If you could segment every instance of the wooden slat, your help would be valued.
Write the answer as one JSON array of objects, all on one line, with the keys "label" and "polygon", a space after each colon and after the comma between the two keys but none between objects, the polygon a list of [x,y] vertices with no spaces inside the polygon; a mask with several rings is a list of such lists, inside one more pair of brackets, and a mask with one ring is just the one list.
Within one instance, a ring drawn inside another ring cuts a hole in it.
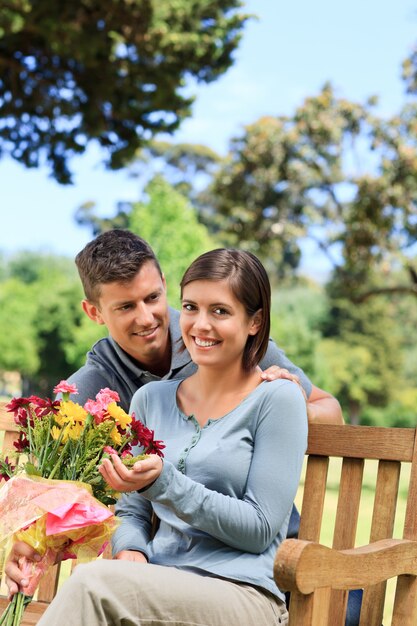
[{"label": "wooden slat", "polygon": [[[396,594],[394,604],[392,626],[415,626],[417,623],[417,580],[415,576],[399,576],[397,583]],[[411,470],[403,536],[406,539],[417,539],[417,445],[414,451],[413,460]]]},{"label": "wooden slat", "polygon": [[[373,514],[370,537],[370,542],[392,537],[393,533],[398,494],[401,465],[399,462],[387,461],[381,461],[378,467],[378,471],[374,502]],[[383,618],[383,613],[386,591],[386,580],[378,585],[367,588],[364,591],[361,610],[360,622],[360,626],[380,626]]]},{"label": "wooden slat", "polygon": [[[364,459],[350,458],[344,458],[343,460],[336,517],[335,524],[333,542],[333,548],[337,550],[343,550],[354,547],[355,541],[362,486],[364,463]],[[348,591],[333,590],[331,594],[328,621],[333,626],[344,626],[347,603]]]},{"label": "wooden slat", "polygon": [[298,538],[313,541],[319,541],[323,512],[329,462],[328,458],[323,458],[311,456],[308,458],[304,486],[304,492],[300,525]]},{"label": "wooden slat", "polygon": [[413,457],[415,430],[411,428],[393,428],[340,425],[309,424],[308,448],[307,453],[317,455],[336,457],[344,457],[411,462]]}]

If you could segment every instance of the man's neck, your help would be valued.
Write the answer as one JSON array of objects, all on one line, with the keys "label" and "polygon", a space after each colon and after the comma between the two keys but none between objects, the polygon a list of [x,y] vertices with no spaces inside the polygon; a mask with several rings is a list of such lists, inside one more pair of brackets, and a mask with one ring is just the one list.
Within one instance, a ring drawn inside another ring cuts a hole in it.
[{"label": "man's neck", "polygon": [[161,378],[170,372],[171,364],[172,351],[171,344],[171,338],[169,337],[164,351],[162,354],[156,355],[154,359],[140,360],[134,355],[127,353],[128,355],[141,369]]}]

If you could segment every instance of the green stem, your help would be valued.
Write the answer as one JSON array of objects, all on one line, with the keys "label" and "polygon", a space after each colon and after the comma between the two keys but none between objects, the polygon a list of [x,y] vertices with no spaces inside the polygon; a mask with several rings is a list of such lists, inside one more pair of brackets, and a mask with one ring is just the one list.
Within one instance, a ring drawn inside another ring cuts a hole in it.
[{"label": "green stem", "polygon": [[59,468],[64,457],[64,454],[69,445],[71,441],[69,437],[67,441],[64,446],[64,447],[61,452],[60,456],[57,462],[48,477],[50,479],[52,479],[56,473]]},{"label": "green stem", "polygon": [[6,626],[9,614],[10,614],[12,604],[13,600],[7,605],[7,606],[3,613],[0,617],[0,626]]},{"label": "green stem", "polygon": [[46,442],[44,446],[43,447],[43,452],[40,459],[39,465],[39,469],[41,473],[42,477],[44,473],[44,466],[47,455],[48,450],[49,448],[50,434],[52,426],[52,419],[53,419],[50,415],[49,420],[49,422],[47,436]]},{"label": "green stem", "polygon": [[21,621],[23,612],[24,604],[24,598],[23,594],[19,592],[16,596],[17,597],[15,611],[14,613],[13,626],[19,626]]},{"label": "green stem", "polygon": [[17,598],[17,594],[15,594],[12,599],[7,609],[6,610],[6,615],[5,626],[11,626],[13,625],[14,615],[16,607]]}]

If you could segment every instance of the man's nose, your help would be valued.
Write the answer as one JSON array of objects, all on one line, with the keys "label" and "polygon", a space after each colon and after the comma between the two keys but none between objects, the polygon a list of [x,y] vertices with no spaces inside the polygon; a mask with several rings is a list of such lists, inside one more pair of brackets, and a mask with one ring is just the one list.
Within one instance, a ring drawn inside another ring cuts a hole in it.
[{"label": "man's nose", "polygon": [[141,326],[151,326],[154,321],[154,317],[152,312],[150,309],[145,303],[141,303],[136,309],[136,323]]}]

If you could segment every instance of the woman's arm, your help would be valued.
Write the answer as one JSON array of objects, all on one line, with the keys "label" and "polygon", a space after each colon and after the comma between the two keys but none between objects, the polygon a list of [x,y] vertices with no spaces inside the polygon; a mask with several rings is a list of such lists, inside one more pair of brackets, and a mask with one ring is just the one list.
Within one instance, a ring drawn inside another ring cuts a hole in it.
[{"label": "woman's arm", "polygon": [[[264,387],[268,389],[262,405],[263,411],[256,430],[253,455],[244,496],[240,499],[212,490],[184,475],[168,462],[162,463],[158,457],[152,457],[142,462],[132,473],[123,466],[120,469],[118,458],[112,469],[118,476],[118,484],[109,483],[116,488],[128,490],[141,489],[141,496],[147,500],[167,506],[182,520],[235,548],[249,552],[260,553],[266,549],[277,535],[291,507],[297,490],[307,439],[307,422],[305,401],[301,392],[295,384],[281,380],[279,385],[269,383]],[[147,478],[143,481],[140,476],[142,469]],[[115,477],[108,474],[111,480]]]},{"label": "woman's arm", "polygon": [[[132,552],[136,553],[134,556],[141,554],[148,561],[147,545],[151,538],[152,530],[152,524],[151,520],[152,512],[152,506],[150,502],[136,494],[125,493],[120,498],[115,507],[116,515],[124,522],[116,528],[112,538],[112,552],[115,558],[127,558],[127,555],[122,556],[121,553]],[[139,560],[136,558],[132,558],[128,557],[132,560]]]}]

